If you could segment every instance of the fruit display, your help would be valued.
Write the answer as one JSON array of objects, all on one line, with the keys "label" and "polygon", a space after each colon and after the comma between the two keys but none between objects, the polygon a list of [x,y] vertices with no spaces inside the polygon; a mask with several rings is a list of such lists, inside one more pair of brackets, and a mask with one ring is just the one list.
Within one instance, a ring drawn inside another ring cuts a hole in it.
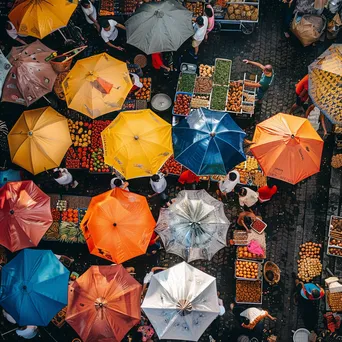
[{"label": "fruit display", "polygon": [[70,147],[67,152],[66,157],[66,168],[71,169],[85,168],[89,168],[89,152],[88,147],[82,147],[74,148]]},{"label": "fruit display", "polygon": [[143,86],[140,90],[135,96],[136,99],[141,100],[145,100],[150,101],[151,97],[151,88],[152,80],[151,78],[147,78],[143,77],[145,78],[140,78],[140,82],[144,85]]},{"label": "fruit display", "polygon": [[342,167],[342,154],[337,154],[332,156],[331,165],[334,168],[338,168]]},{"label": "fruit display", "polygon": [[342,239],[342,217],[335,216],[331,216],[331,220],[329,230],[329,236],[334,238],[341,239]]},{"label": "fruit display", "polygon": [[61,217],[61,214],[59,210],[55,208],[51,208],[51,212],[53,220],[54,221],[59,221]]},{"label": "fruit display", "polygon": [[61,220],[65,222],[71,222],[78,223],[78,210],[76,209],[72,209],[70,208],[66,211],[62,212]]},{"label": "fruit display", "polygon": [[134,110],[136,105],[135,102],[135,100],[126,99],[122,107],[122,110]]},{"label": "fruit display", "polygon": [[183,115],[185,116],[189,114],[190,112],[191,95],[183,94],[180,93],[176,95],[176,98],[174,104],[173,113],[176,115]]},{"label": "fruit display", "polygon": [[215,69],[215,67],[213,66],[208,65],[200,64],[199,69],[199,76],[202,77],[212,77]]},{"label": "fruit display", "polygon": [[260,234],[264,231],[267,226],[267,224],[263,221],[258,218],[255,218],[257,219],[253,221],[251,225],[251,228],[255,231]]},{"label": "fruit display", "polygon": [[67,207],[68,205],[66,200],[57,200],[56,209],[63,212],[67,210]]},{"label": "fruit display", "polygon": [[185,73],[181,73],[179,78],[177,87],[177,91],[182,92],[187,92],[191,93],[193,92],[196,78],[196,74]]},{"label": "fruit display", "polygon": [[251,173],[253,183],[258,187],[262,187],[266,185],[267,185],[267,177],[260,172],[258,171]]},{"label": "fruit display", "polygon": [[228,87],[222,86],[214,85],[212,90],[210,104],[210,109],[214,110],[223,111],[225,110],[226,106],[226,101],[227,97]]},{"label": "fruit display", "polygon": [[335,124],[334,127],[334,133],[338,134],[342,134],[342,125],[338,124]]},{"label": "fruit display", "polygon": [[194,94],[192,97],[191,104],[191,108],[200,108],[202,107],[207,108],[209,105],[210,96],[208,95],[198,94]]},{"label": "fruit display", "polygon": [[330,308],[332,312],[341,312],[342,310],[342,292],[330,293],[332,292],[328,291],[326,293],[327,297],[327,301]]},{"label": "fruit display", "polygon": [[235,274],[236,278],[247,279],[251,280],[252,279],[259,279],[260,277],[260,264],[256,262],[250,261],[241,260],[237,259],[235,265]]},{"label": "fruit display", "polygon": [[87,211],[88,210],[84,208],[80,208],[78,209],[79,217],[79,223],[81,223],[81,222]]},{"label": "fruit display", "polygon": [[210,178],[212,181],[217,182],[222,181],[227,177],[224,175],[211,175]]},{"label": "fruit display", "polygon": [[[254,253],[249,252],[247,247],[238,247],[237,250],[237,256],[240,260],[240,258],[247,259],[253,259],[261,260],[265,258],[265,252],[264,255],[258,255]],[[247,232],[246,233],[247,235]]]},{"label": "fruit display", "polygon": [[214,84],[219,85],[223,85],[228,86],[229,84],[230,79],[231,67],[232,62],[230,60],[220,59],[216,59],[215,64],[215,68],[213,76],[213,80]]},{"label": "fruit display", "polygon": [[258,164],[257,160],[253,157],[251,156],[247,156],[246,161],[245,167],[246,171],[257,170],[258,168]]},{"label": "fruit display", "polygon": [[240,170],[246,169],[245,168],[245,161],[244,161],[240,163],[236,166],[235,165],[235,169]]},{"label": "fruit display", "polygon": [[193,16],[195,17],[204,15],[203,14],[203,3],[199,2],[187,2],[186,1],[185,6],[189,11],[193,12]]},{"label": "fruit display", "polygon": [[239,172],[240,176],[240,184],[247,184],[249,181],[250,177],[248,172],[244,170],[240,170]]},{"label": "fruit display", "polygon": [[164,164],[161,169],[161,172],[165,172],[167,168],[169,172],[171,174],[180,175],[182,171],[182,165],[175,160],[173,156],[171,156]]},{"label": "fruit display", "polygon": [[195,82],[194,93],[205,94],[210,94],[212,87],[212,79],[208,77],[197,77]]},{"label": "fruit display", "polygon": [[43,237],[43,240],[52,241],[57,241],[59,238],[59,222],[54,221],[47,231],[46,232]]},{"label": "fruit display", "polygon": [[243,103],[241,107],[241,108],[244,113],[253,114],[254,114],[254,109],[255,109],[254,105],[246,104]]},{"label": "fruit display", "polygon": [[87,147],[89,146],[91,142],[92,128],[93,124],[91,123],[86,122],[82,121],[74,121],[70,119],[68,119],[68,123],[71,139],[74,147]]},{"label": "fruit display", "polygon": [[254,105],[255,100],[255,96],[254,94],[250,94],[246,92],[242,92],[243,101],[253,103]]},{"label": "fruit display", "polygon": [[257,6],[250,5],[236,4],[229,4],[227,8],[227,13],[225,19],[230,20],[238,20],[253,21],[257,21],[258,19],[258,10]]},{"label": "fruit display", "polygon": [[231,82],[230,85],[228,94],[227,109],[228,111],[239,112],[241,111],[242,93],[242,88],[244,88],[240,84],[235,82]]},{"label": "fruit display", "polygon": [[85,239],[82,232],[78,226],[75,222],[62,222],[59,227],[59,229],[60,241],[64,242],[73,243],[85,243]]},{"label": "fruit display", "polygon": [[262,282],[258,280],[256,281],[240,280],[236,280],[236,295],[235,299],[236,303],[246,303],[261,304],[262,302]]},{"label": "fruit display", "polygon": [[101,4],[99,12],[99,16],[113,16],[114,14],[114,1],[112,0],[101,0]]},{"label": "fruit display", "polygon": [[131,14],[135,12],[137,5],[137,1],[135,0],[125,0],[124,2],[123,13],[127,14]]},{"label": "fruit display", "polygon": [[332,246],[342,247],[342,239],[340,239],[330,238],[329,241],[329,245]]},{"label": "fruit display", "polygon": [[298,278],[304,281],[309,282],[315,277],[321,274],[322,270],[322,265],[320,259],[320,252],[322,245],[317,243],[311,242],[306,242],[308,243],[301,244],[299,253],[300,259],[297,261],[298,265]]},{"label": "fruit display", "polygon": [[101,148],[95,148],[91,154],[90,165],[90,172],[100,172],[104,173],[109,172],[111,171],[109,167],[104,161],[104,156],[103,149]]},{"label": "fruit display", "polygon": [[329,246],[328,249],[328,254],[339,257],[342,257],[342,249],[340,248],[334,248]]},{"label": "fruit display", "polygon": [[308,243],[301,244],[300,247],[299,255],[301,259],[310,258],[315,258],[319,259],[320,257],[320,250],[322,246],[322,245],[317,243],[311,242],[306,242]]},{"label": "fruit display", "polygon": [[[248,242],[247,241],[248,235],[246,231],[234,230],[233,235],[233,240],[235,245],[247,245]],[[241,258],[243,258],[243,255],[242,255],[238,257]]]}]

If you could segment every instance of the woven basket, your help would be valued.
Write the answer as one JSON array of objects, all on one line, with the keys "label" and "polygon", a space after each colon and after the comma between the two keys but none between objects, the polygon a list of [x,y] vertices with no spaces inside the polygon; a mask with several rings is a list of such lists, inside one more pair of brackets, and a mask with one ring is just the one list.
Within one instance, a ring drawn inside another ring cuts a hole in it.
[{"label": "woven basket", "polygon": [[134,64],[136,64],[140,66],[142,68],[144,68],[147,64],[147,60],[146,56],[142,55],[143,54],[139,54],[135,56],[134,60]]},{"label": "woven basket", "polygon": [[[264,266],[264,270],[263,271],[265,280],[271,285],[277,284],[280,280],[280,274],[281,272],[278,266],[274,263],[270,261],[267,261]],[[273,280],[269,280],[266,275],[267,270],[268,271],[272,271],[274,274],[274,278]]]},{"label": "woven basket", "polygon": [[69,60],[61,62],[58,62],[50,61],[52,67],[57,73],[61,73],[69,71],[71,67],[72,59],[69,59]]}]

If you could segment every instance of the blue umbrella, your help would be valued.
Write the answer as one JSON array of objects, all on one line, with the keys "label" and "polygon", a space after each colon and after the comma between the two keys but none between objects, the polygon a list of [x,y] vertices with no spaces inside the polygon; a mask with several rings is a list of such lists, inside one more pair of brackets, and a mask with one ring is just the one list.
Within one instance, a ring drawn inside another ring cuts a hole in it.
[{"label": "blue umbrella", "polygon": [[243,148],[243,144],[245,133],[233,120],[228,113],[212,111],[204,108],[200,108],[192,112],[189,116],[174,127],[172,132],[173,142],[174,156],[177,161],[193,172],[198,175],[224,175],[235,166],[246,159]]},{"label": "blue umbrella", "polygon": [[21,179],[20,171],[9,169],[5,171],[0,171],[0,188],[8,182],[16,181],[20,181]]},{"label": "blue umbrella", "polygon": [[16,321],[21,326],[29,325],[46,326],[56,314],[58,312],[67,305],[67,298],[69,271],[65,268],[51,251],[24,249],[13,259],[2,268],[1,288],[0,297],[0,304]]}]

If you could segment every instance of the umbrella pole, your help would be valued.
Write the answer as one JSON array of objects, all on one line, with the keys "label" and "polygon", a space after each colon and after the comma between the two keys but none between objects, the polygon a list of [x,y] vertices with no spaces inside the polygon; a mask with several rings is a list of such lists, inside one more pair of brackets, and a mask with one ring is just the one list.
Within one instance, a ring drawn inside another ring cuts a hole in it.
[{"label": "umbrella pole", "polygon": [[13,329],[1,334],[2,339],[3,337],[3,336],[8,334],[12,332],[17,330],[19,328],[15,328]]},{"label": "umbrella pole", "polygon": [[50,105],[51,103],[46,96],[43,96],[44,100],[45,99]]},{"label": "umbrella pole", "polygon": [[46,333],[56,342],[59,342],[44,328],[43,328]]},{"label": "umbrella pole", "polygon": [[65,41],[67,41],[67,39],[60,29],[58,29],[59,33],[61,34]]}]

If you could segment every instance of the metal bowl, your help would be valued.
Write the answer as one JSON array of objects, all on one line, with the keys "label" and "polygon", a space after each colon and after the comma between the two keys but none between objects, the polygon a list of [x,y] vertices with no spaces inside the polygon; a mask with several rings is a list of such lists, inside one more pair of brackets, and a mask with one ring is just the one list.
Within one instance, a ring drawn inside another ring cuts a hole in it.
[{"label": "metal bowl", "polygon": [[170,108],[172,104],[172,102],[171,98],[167,95],[163,93],[158,94],[154,95],[151,101],[151,105],[154,110],[161,112],[166,110]]}]

